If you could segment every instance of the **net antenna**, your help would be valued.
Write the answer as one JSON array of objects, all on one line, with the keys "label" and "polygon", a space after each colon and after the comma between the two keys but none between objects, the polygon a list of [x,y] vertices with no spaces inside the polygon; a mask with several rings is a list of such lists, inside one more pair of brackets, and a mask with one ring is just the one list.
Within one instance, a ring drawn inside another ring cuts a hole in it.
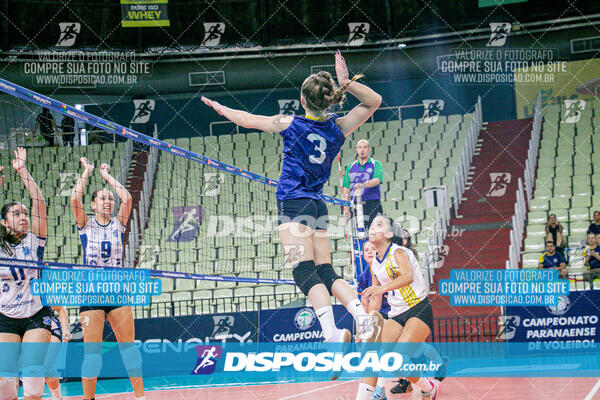
[{"label": "net antenna", "polygon": [[[348,232],[347,228],[348,222],[347,218],[345,216],[345,212],[343,212],[344,216],[344,230],[345,242],[348,249],[347,251],[348,265],[349,271],[353,276],[357,275],[355,273],[356,269],[354,263],[355,265],[355,259],[353,249],[353,240],[351,236],[352,245],[349,243],[348,236]],[[340,186],[341,190],[343,190],[343,179],[342,174],[341,155],[339,152],[337,157],[338,163]],[[350,211],[350,207],[346,209]],[[342,207],[345,211],[346,208]]]}]

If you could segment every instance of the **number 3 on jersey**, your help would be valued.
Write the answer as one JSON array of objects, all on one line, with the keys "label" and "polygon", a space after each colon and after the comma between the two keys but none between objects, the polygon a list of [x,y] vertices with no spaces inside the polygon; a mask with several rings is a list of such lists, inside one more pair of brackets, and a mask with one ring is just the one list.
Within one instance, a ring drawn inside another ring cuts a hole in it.
[{"label": "number 3 on jersey", "polygon": [[315,146],[315,150],[319,151],[319,156],[310,155],[308,160],[312,163],[317,164],[322,164],[326,157],[325,151],[327,147],[327,144],[324,138],[314,133],[312,133],[307,136],[308,140],[312,142]]},{"label": "number 3 on jersey", "polygon": [[101,244],[101,257],[105,259],[106,259],[110,258],[111,254],[111,242],[109,241],[102,241]]}]

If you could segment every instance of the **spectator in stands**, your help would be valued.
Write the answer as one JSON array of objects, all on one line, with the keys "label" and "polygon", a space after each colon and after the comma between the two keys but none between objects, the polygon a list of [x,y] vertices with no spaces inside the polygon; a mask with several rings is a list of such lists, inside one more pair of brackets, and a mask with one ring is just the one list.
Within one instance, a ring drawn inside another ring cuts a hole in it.
[{"label": "spectator in stands", "polygon": [[49,109],[43,108],[42,112],[37,116],[35,125],[33,131],[34,136],[39,128],[40,133],[48,142],[49,146],[55,146],[55,132],[57,127],[53,117]]},{"label": "spectator in stands", "polygon": [[566,263],[564,258],[561,254],[557,252],[553,240],[547,240],[545,246],[546,251],[540,256],[539,261],[538,269],[555,269],[559,271],[559,276],[566,279],[568,271],[567,273]]},{"label": "spectator in stands", "polygon": [[[355,162],[347,166],[343,182],[342,194],[345,200],[355,199],[356,192],[362,189],[361,198],[363,209],[364,221],[365,229],[368,230],[371,221],[379,214],[383,214],[380,189],[383,178],[382,164],[378,161],[370,158],[370,146],[368,140],[362,139],[357,144],[356,150],[358,158]],[[350,217],[350,212],[345,210],[346,217]]]},{"label": "spectator in stands", "polygon": [[64,145],[69,145],[74,146],[75,128],[75,121],[71,116],[65,115],[61,123],[61,129],[63,132],[63,141]]},{"label": "spectator in stands", "polygon": [[[592,284],[594,280],[600,278],[600,243],[598,243],[597,236],[593,233],[588,233],[588,247],[584,250],[583,254],[584,258],[584,264],[589,266],[590,272],[584,275],[584,280]],[[594,214],[594,217],[596,217],[597,210]]]},{"label": "spectator in stands", "polygon": [[596,235],[600,234],[600,211],[594,211],[593,216],[593,221],[588,228],[587,233],[592,233]]},{"label": "spectator in stands", "polygon": [[563,229],[562,225],[558,222],[555,214],[550,214],[547,222],[545,226],[546,237],[546,241],[552,241],[557,251],[562,255],[564,260],[564,248],[566,244],[563,237]]}]

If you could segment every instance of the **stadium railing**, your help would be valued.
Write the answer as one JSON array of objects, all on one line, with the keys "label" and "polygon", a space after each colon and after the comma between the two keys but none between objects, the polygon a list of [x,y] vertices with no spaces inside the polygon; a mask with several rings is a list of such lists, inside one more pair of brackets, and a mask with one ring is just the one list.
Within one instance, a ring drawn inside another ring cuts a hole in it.
[{"label": "stadium railing", "polygon": [[433,279],[437,266],[440,253],[443,248],[443,242],[446,237],[448,227],[450,222],[451,210],[451,206],[454,205],[454,215],[456,215],[464,192],[467,177],[483,122],[482,117],[482,112],[481,97],[478,96],[478,100],[474,107],[474,111],[465,141],[459,163],[456,169],[453,188],[453,205],[447,198],[444,204],[436,210],[436,219],[434,223],[433,235],[430,236],[427,241],[427,249],[424,256],[424,267],[428,274],[429,284],[433,283]]},{"label": "stadium railing", "polygon": [[462,317],[442,318],[434,319],[434,328],[432,334],[432,342],[497,342],[502,340],[498,335],[501,327],[498,322],[498,316],[474,316]]},{"label": "stadium railing", "polygon": [[541,94],[538,92],[531,135],[529,142],[528,155],[525,166],[524,175],[525,187],[520,177],[518,181],[518,188],[516,192],[515,213],[512,218],[512,228],[510,232],[510,236],[509,257],[506,262],[506,269],[518,269],[521,261],[522,253],[523,238],[527,217],[528,205],[533,196],[533,186],[535,181],[535,177],[540,143],[543,117],[542,110]]},{"label": "stadium railing", "polygon": [[468,134],[465,140],[464,152],[462,153],[455,177],[454,194],[454,209],[456,214],[460,204],[462,196],[464,192],[470,165],[474,154],[477,141],[483,123],[482,116],[481,96],[479,96],[476,104]]}]

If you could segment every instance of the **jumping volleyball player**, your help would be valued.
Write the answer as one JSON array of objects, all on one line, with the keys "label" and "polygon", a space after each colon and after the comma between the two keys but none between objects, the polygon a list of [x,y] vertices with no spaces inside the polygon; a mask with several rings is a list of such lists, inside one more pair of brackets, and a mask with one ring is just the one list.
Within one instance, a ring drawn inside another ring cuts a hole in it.
[{"label": "jumping volleyball player", "polygon": [[[46,343],[50,341],[50,319],[52,314],[50,307],[43,306],[39,296],[32,296],[30,288],[30,280],[39,278],[39,271],[31,268],[0,267],[0,343]],[[36,183],[26,168],[26,150],[18,147],[12,165],[20,177],[32,200],[32,213],[31,230],[28,208],[21,203],[13,201],[5,204],[1,209],[0,232],[0,257],[18,260],[42,261],[47,232],[47,218],[45,201]],[[19,360],[21,358],[23,390],[25,400],[37,400],[42,398],[44,387],[44,361],[45,353],[37,347],[18,346],[8,348],[4,347],[0,359],[0,400],[17,400]]]},{"label": "jumping volleyball player", "polygon": [[[416,257],[417,253],[409,240],[405,240],[408,233],[400,228],[391,218],[379,214],[373,221],[369,230],[369,241],[377,248],[377,256],[372,263],[373,279],[373,285],[362,292],[362,296],[376,303],[380,302],[383,294],[388,293],[388,301],[391,307],[389,314],[389,319],[385,321],[381,338],[383,343],[424,343],[433,328],[433,313],[428,297],[428,286],[422,274],[420,266]],[[439,384],[437,380],[424,377],[407,377],[408,380],[422,391],[422,398],[436,400],[439,392]],[[384,399],[386,394],[374,396],[377,377],[362,378],[355,400]],[[420,346],[416,352],[424,352],[424,347]],[[411,354],[412,358],[417,358],[421,354]]]},{"label": "jumping volleyball player", "polygon": [[[122,202],[116,217],[111,217],[114,207],[113,193],[105,188],[98,189],[92,195],[91,207],[94,213],[94,218],[87,218],[82,202],[82,196],[89,178],[95,167],[83,156],[80,161],[85,170],[73,189],[71,196],[71,204],[81,239],[85,265],[119,267],[123,266],[123,244],[124,234],[131,210],[132,198],[130,194],[110,173],[110,167],[106,164],[100,165],[100,175],[110,185]],[[80,306],[80,317],[89,323],[84,329],[85,354],[82,369],[82,382],[85,400],[94,399],[97,378],[100,373],[102,365],[101,349],[105,319],[109,321],[119,345],[123,361],[128,373],[137,399],[144,399],[141,356],[134,343],[135,336],[133,315],[131,307],[127,306],[114,307],[110,306]]]},{"label": "jumping volleyball player", "polygon": [[[377,109],[381,102],[381,96],[366,86],[356,82],[360,75],[356,76],[350,80],[344,58],[339,51],[335,55],[335,67],[339,85],[337,89],[330,74],[322,71],[306,78],[302,85],[300,101],[306,113],[305,117],[284,115],[268,116],[255,115],[239,110],[235,110],[203,97],[204,103],[213,108],[218,114],[243,127],[281,134],[284,144],[282,169],[276,192],[278,207],[278,228],[281,242],[288,261],[293,266],[293,276],[296,284],[311,301],[321,325],[325,340],[335,342],[351,340],[350,331],[338,329],[335,323],[330,294],[334,295],[347,308],[358,324],[358,336],[364,340],[375,339],[376,325],[381,324],[383,317],[376,311],[367,315],[351,286],[338,276],[332,268],[329,239],[327,234],[328,212],[323,197],[323,186],[330,175],[332,162],[344,143],[346,137],[364,123]],[[339,118],[334,114],[325,114],[329,107],[343,102],[346,91],[354,95],[361,103],[350,111],[348,115]]]}]

